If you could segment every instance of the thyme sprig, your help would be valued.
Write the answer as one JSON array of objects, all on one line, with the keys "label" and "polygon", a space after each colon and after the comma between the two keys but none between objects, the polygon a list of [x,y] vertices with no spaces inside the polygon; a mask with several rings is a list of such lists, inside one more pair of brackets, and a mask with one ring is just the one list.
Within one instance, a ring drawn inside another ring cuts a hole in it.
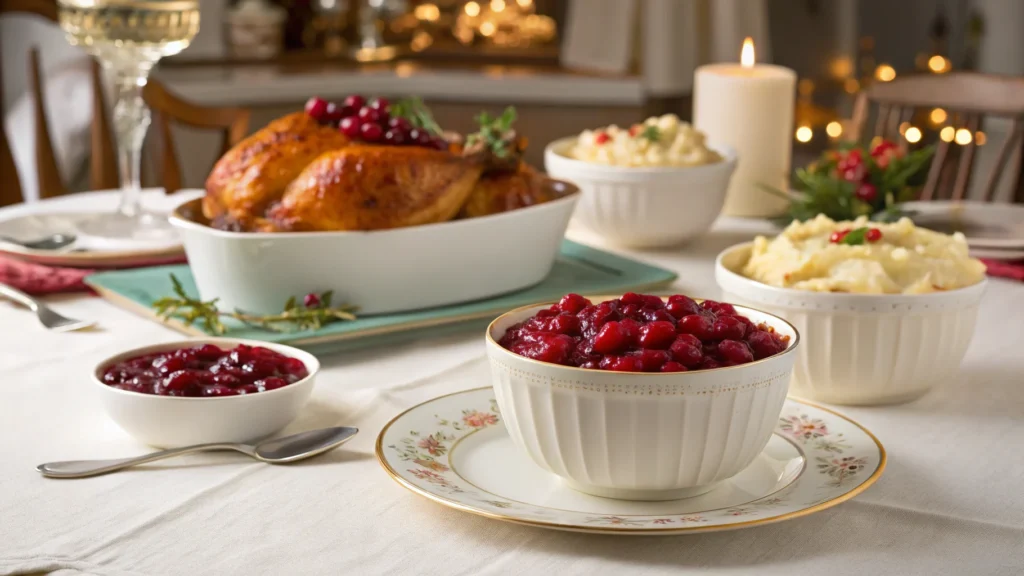
[{"label": "thyme sprig", "polygon": [[356,308],[345,305],[332,307],[332,291],[307,295],[302,303],[298,302],[295,297],[289,298],[280,314],[259,315],[237,310],[230,312],[219,310],[216,305],[219,299],[205,301],[189,296],[176,276],[172,273],[170,276],[175,296],[164,297],[153,302],[152,307],[161,319],[178,318],[188,326],[199,324],[208,332],[218,335],[224,334],[228,328],[222,323],[222,318],[232,318],[254,328],[275,332],[286,332],[300,330],[316,330],[327,324],[337,321],[351,321],[357,319],[353,312]]},{"label": "thyme sprig", "polygon": [[403,99],[390,105],[390,115],[393,117],[401,117],[406,119],[413,127],[427,131],[436,136],[442,136],[443,130],[433,117],[429,109],[419,96],[415,96]]},{"label": "thyme sprig", "polygon": [[645,127],[638,137],[646,139],[652,143],[658,142],[661,136],[661,132],[658,126],[652,124]]},{"label": "thyme sprig", "polygon": [[512,126],[516,119],[516,111],[514,107],[508,106],[501,115],[496,118],[491,117],[488,113],[484,112],[478,115],[476,119],[480,126],[480,130],[466,138],[466,150],[475,149],[481,147],[486,148],[495,158],[504,159],[516,151],[517,138]]}]

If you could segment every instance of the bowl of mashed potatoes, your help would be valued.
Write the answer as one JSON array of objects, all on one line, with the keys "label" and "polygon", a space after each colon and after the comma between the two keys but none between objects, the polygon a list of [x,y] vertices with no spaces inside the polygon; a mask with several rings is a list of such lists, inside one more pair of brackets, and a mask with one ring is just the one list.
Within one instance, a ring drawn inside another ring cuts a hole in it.
[{"label": "bowl of mashed potatoes", "polygon": [[636,248],[663,247],[681,244],[705,233],[721,211],[730,179],[737,163],[736,152],[730,148],[708,143],[704,134],[670,114],[651,118],[628,127],[609,126],[583,132],[577,136],[554,141],[545,149],[545,168],[552,177],[571,181],[580,187],[582,193],[574,217],[583,226],[613,244]]},{"label": "bowl of mashed potatoes", "polygon": [[775,238],[761,237],[722,251],[716,262],[716,279],[727,299],[774,313],[793,323],[808,341],[797,356],[791,391],[793,395],[836,404],[861,405],[888,404],[912,400],[956,376],[975,329],[979,305],[986,286],[985,265],[968,255],[967,242],[961,234],[948,235],[920,228],[907,219],[885,224],[862,219],[839,222],[821,216],[806,222],[794,222]]}]

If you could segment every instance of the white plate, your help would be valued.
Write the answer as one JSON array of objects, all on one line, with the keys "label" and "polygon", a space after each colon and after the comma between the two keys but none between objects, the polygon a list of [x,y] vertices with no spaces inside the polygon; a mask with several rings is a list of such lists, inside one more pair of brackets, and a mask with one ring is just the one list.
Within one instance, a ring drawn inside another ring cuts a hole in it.
[{"label": "white plate", "polygon": [[438,397],[405,411],[385,426],[377,439],[376,455],[390,477],[413,492],[450,507],[491,518],[539,527],[584,532],[667,535],[740,528],[780,521],[820,511],[854,497],[876,481],[885,467],[886,454],[878,440],[862,426],[828,409],[788,398],[771,442],[753,464],[712,492],[694,498],[659,502],[626,501],[589,496],[566,487],[559,478],[537,467],[527,456],[516,449],[501,422],[492,388],[486,387]]},{"label": "white plate", "polygon": [[[0,236],[8,236],[20,240],[31,240],[56,233],[70,233],[79,237],[75,244],[62,250],[34,250],[0,241],[0,253],[43,265],[89,268],[126,266],[175,261],[184,255],[181,242],[160,246],[141,244],[137,247],[125,247],[123,243],[116,247],[106,246],[78,233],[76,224],[84,219],[115,210],[120,197],[120,191],[99,191],[64,196],[29,204],[21,204],[0,209]],[[161,190],[144,190],[142,200],[144,208],[157,212],[168,212],[183,201],[203,195],[200,190],[184,190],[170,196],[164,195]]]},{"label": "white plate", "polygon": [[1024,205],[987,203],[974,201],[932,201],[928,202],[911,202],[901,205],[904,210],[918,213],[912,217],[916,225],[947,233],[958,231],[963,232],[971,248],[1008,248],[1024,250]]},{"label": "white plate", "polygon": [[983,258],[993,260],[997,260],[1010,261],[1024,259],[1024,247],[1018,249],[1006,248],[993,248],[969,246],[970,255],[976,258]]}]

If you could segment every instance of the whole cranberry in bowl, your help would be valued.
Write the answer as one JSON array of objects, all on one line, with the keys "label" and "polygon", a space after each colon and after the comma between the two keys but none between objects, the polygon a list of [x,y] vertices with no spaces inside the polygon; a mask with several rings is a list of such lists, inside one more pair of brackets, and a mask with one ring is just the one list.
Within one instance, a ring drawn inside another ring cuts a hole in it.
[{"label": "whole cranberry in bowl", "polygon": [[[693,319],[683,324],[672,315],[635,319],[623,315],[622,310],[641,302],[652,310],[650,296],[585,298],[571,294],[554,303],[533,305],[510,311],[490,323],[485,338],[496,399],[512,441],[538,465],[561,477],[571,488],[598,496],[635,500],[666,500],[695,496],[708,491],[747,467],[768,443],[787,394],[800,337],[794,327],[779,317],[750,308],[688,298],[679,294],[664,301],[685,318],[698,316],[706,321],[708,329],[692,330]],[[549,318],[578,317],[578,324],[560,320],[558,327],[579,325],[578,329],[557,331]]]},{"label": "whole cranberry in bowl", "polygon": [[319,367],[317,359],[307,352],[281,344],[226,338],[206,338],[171,342],[132,349],[100,361],[93,370],[92,381],[106,412],[123,430],[143,443],[159,447],[172,447],[211,442],[252,442],[269,436],[282,429],[297,417],[311,394]]}]

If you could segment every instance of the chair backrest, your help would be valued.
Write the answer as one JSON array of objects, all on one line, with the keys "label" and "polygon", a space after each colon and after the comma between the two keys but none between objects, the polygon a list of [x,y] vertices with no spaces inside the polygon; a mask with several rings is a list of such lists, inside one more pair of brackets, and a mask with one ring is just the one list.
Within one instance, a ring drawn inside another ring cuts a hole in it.
[{"label": "chair backrest", "polygon": [[181,99],[167,90],[158,80],[150,79],[143,92],[144,99],[152,111],[156,125],[159,130],[162,148],[161,160],[158,164],[161,175],[162,184],[167,194],[171,194],[181,188],[182,177],[170,127],[171,121],[202,129],[219,129],[224,137],[221,155],[247,136],[250,114],[248,109],[237,107],[207,107],[196,105]]},{"label": "chair backrest", "polygon": [[[32,97],[35,140],[35,160],[40,199],[63,195],[67,190],[58,168],[45,111],[45,94],[38,51],[34,48],[29,51],[28,69],[29,79],[28,89]],[[98,66],[93,63],[93,102],[91,180],[94,189],[117,187],[116,159],[114,155]],[[24,201],[22,189],[4,126],[4,115],[0,113],[0,206],[18,203]],[[51,0],[0,0],[0,15],[25,14],[34,15],[56,23],[58,16],[57,3]],[[0,96],[3,92],[2,79],[0,79]]]},{"label": "chair backrest", "polygon": [[[1015,150],[1023,150],[1024,112],[1024,78],[999,76],[965,72],[955,72],[941,75],[915,75],[897,78],[892,81],[874,84],[861,93],[856,100],[850,129],[846,131],[845,139],[858,142],[872,135],[896,140],[905,151],[909,143],[899,133],[900,125],[922,111],[940,108],[947,112],[944,126],[969,130],[972,136],[969,143],[962,145],[940,138],[921,196],[924,200],[941,198],[964,199],[970,184],[978,142],[975,136],[985,116],[1010,120],[1010,130],[982,190],[982,200],[991,201],[1009,160]],[[1024,190],[1022,186],[1022,157],[1013,171],[1013,199],[1024,203]],[[873,104],[877,105],[873,134],[865,131]]]}]

